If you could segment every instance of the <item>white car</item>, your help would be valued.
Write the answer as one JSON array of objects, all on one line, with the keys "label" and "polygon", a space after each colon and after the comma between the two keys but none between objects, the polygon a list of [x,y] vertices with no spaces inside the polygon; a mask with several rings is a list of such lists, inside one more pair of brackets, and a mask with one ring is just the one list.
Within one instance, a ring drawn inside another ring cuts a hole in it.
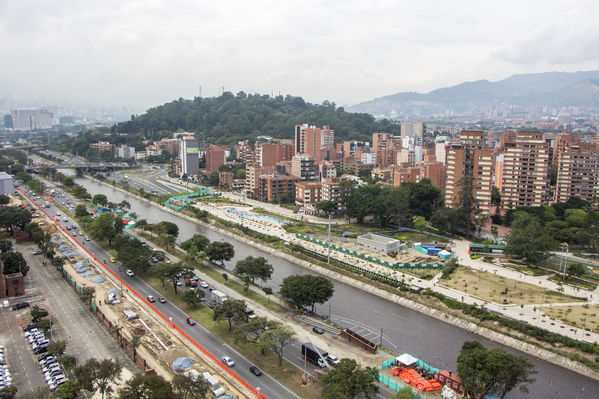
[{"label": "white car", "polygon": [[90,238],[87,236],[85,236],[85,241],[90,241]]},{"label": "white car", "polygon": [[134,272],[132,270],[128,269],[126,271],[126,275],[130,277],[133,277],[134,276]]},{"label": "white car", "polygon": [[57,217],[60,217],[61,215],[60,211],[59,213],[58,211],[56,214]]},{"label": "white car", "polygon": [[203,281],[199,283],[200,287],[205,289],[210,287],[209,286],[206,282],[205,282]]},{"label": "white car", "polygon": [[227,367],[231,367],[235,366],[235,362],[230,357],[226,356],[222,356],[221,359],[222,363],[226,365]]}]

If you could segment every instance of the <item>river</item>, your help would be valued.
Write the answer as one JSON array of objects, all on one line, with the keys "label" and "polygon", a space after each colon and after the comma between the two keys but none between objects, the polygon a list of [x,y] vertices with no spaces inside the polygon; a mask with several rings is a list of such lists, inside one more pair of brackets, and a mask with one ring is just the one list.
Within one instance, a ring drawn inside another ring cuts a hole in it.
[{"label": "river", "polygon": [[[332,319],[338,324],[370,335],[370,339],[378,343],[381,329],[384,334],[384,345],[399,353],[407,352],[438,368],[456,370],[456,359],[463,342],[476,340],[488,347],[499,347],[512,353],[526,356],[534,363],[536,371],[536,382],[529,387],[530,393],[526,395],[514,389],[506,398],[541,398],[545,399],[562,398],[582,399],[599,397],[599,381],[584,376],[561,367],[493,342],[477,335],[423,314],[390,302],[340,282],[333,280],[336,292],[330,301],[317,307],[317,313],[327,314],[331,312]],[[289,275],[312,273],[299,265],[271,255],[198,224],[193,223],[187,220],[140,201],[136,196],[116,190],[111,187],[86,178],[78,178],[77,183],[85,187],[92,196],[99,193],[104,194],[113,202],[128,201],[131,205],[131,211],[144,218],[151,224],[166,220],[177,224],[179,228],[178,242],[184,241],[197,233],[203,234],[212,241],[229,241],[235,246],[235,258],[224,264],[228,270],[232,269],[236,262],[248,256],[265,256],[274,267],[274,272],[271,280],[265,284],[277,292],[282,279]]]}]

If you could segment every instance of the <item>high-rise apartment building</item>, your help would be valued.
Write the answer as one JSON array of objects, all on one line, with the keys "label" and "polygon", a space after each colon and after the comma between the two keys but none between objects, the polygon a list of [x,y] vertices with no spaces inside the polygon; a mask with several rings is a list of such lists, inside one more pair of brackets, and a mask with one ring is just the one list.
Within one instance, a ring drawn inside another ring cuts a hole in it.
[{"label": "high-rise apartment building", "polygon": [[567,131],[565,131],[560,134],[556,135],[553,139],[553,149],[552,158],[550,161],[551,165],[557,166],[561,156],[561,153],[567,149],[570,146],[579,144],[580,142],[579,136],[572,134]]},{"label": "high-rise apartment building", "polygon": [[502,207],[506,209],[531,206],[536,207],[547,204],[549,185],[549,145],[544,139],[542,132],[518,131],[515,144],[507,145],[504,154],[503,177],[501,195]]},{"label": "high-rise apartment building", "polygon": [[209,173],[218,171],[220,167],[226,163],[226,157],[225,148],[221,146],[212,145],[206,149],[205,153],[206,167],[206,172]]},{"label": "high-rise apartment building", "polygon": [[415,145],[423,145],[424,129],[424,122],[402,122],[400,128],[402,138],[407,137],[413,137]]},{"label": "high-rise apartment building", "polygon": [[297,155],[292,158],[291,164],[291,175],[299,177],[301,181],[312,181],[316,180],[316,172],[315,163],[314,159],[308,156],[304,155]]},{"label": "high-rise apartment building", "polygon": [[483,218],[489,216],[491,201],[493,170],[493,151],[485,145],[483,131],[461,131],[458,143],[451,144],[447,147],[446,164],[445,201],[446,206],[455,208],[459,207],[460,194],[467,179],[471,179],[473,192],[479,212],[479,216]]},{"label": "high-rise apartment building", "polygon": [[181,139],[180,148],[181,170],[181,175],[188,175],[186,176],[196,175],[199,168],[198,141],[192,136],[186,136]]},{"label": "high-rise apartment building", "polygon": [[29,131],[39,129],[46,129],[51,128],[54,124],[54,118],[52,113],[46,110],[11,110],[9,119],[12,126],[13,131]]},{"label": "high-rise apartment building", "polygon": [[278,162],[291,160],[294,154],[293,151],[293,145],[284,143],[256,143],[254,152],[255,154],[255,162],[262,167],[274,166],[280,163]]},{"label": "high-rise apartment building", "polygon": [[287,194],[295,195],[295,184],[300,181],[298,177],[282,175],[274,173],[276,174],[262,175],[259,179],[259,198],[264,201],[276,201],[279,196]]},{"label": "high-rise apartment building", "polygon": [[599,150],[596,144],[579,144],[577,145],[572,145],[562,150],[558,162],[557,180],[555,194],[554,198],[555,202],[564,202],[573,196],[588,201],[593,201],[599,189]]},{"label": "high-rise apartment building", "polygon": [[323,160],[323,151],[320,150],[328,148],[334,149],[334,131],[328,126],[324,126],[320,128],[306,124],[295,126],[295,154],[306,155],[310,156],[317,161]]}]

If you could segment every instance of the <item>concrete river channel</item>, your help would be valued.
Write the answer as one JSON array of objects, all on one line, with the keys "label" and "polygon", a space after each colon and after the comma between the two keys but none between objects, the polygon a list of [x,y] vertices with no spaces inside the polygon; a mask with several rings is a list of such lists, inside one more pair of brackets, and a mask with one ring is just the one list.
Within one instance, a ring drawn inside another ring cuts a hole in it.
[{"label": "concrete river channel", "polygon": [[[456,370],[456,358],[464,341],[476,340],[488,347],[499,347],[510,352],[522,355],[519,351],[499,344],[426,315],[400,306],[340,282],[333,280],[335,291],[333,298],[327,303],[317,306],[317,313],[326,315],[331,314],[331,319],[340,325],[357,331],[378,343],[382,329],[384,346],[398,353],[409,353],[438,368]],[[91,195],[104,194],[113,202],[128,201],[131,205],[131,210],[153,224],[165,220],[175,223],[179,226],[179,242],[187,240],[196,233],[203,234],[212,241],[229,241],[235,246],[235,258],[226,264],[226,268],[231,270],[237,261],[248,256],[265,256],[274,267],[274,272],[271,280],[266,283],[276,292],[283,278],[290,275],[312,273],[299,265],[271,255],[198,224],[194,223],[139,200],[136,196],[116,190],[111,187],[86,178],[78,178],[77,183],[85,187]],[[530,393],[525,395],[517,390],[508,393],[507,398],[542,398],[546,399],[561,398],[599,398],[599,381],[584,376],[564,368],[531,356],[523,354],[531,359],[537,372],[535,376],[536,382],[529,387]]]}]

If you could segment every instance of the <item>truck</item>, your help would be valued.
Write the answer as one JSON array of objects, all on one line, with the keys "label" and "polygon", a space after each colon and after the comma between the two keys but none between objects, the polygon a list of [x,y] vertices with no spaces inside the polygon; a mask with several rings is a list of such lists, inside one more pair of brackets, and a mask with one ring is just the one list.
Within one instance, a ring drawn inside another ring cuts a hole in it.
[{"label": "truck", "polygon": [[325,360],[328,356],[328,352],[325,351],[317,347],[310,343],[303,343],[301,349],[301,353],[304,357],[304,359],[321,367],[328,367],[327,361]]},{"label": "truck", "polygon": [[210,293],[210,300],[216,301],[217,305],[221,305],[224,302],[228,300],[228,298],[225,294],[218,290],[212,290]]}]

